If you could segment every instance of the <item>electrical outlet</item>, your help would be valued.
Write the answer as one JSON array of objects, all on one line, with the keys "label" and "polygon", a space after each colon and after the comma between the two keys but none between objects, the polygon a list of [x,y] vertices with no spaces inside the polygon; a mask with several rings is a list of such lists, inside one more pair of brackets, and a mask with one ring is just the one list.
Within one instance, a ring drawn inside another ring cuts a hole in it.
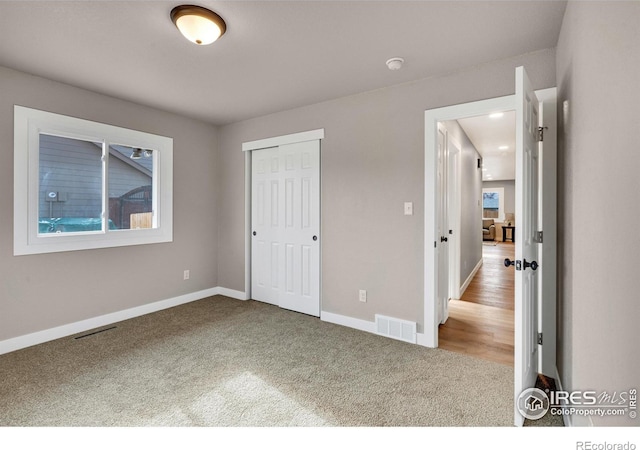
[{"label": "electrical outlet", "polygon": [[365,290],[359,290],[359,301],[362,302],[366,302],[367,300],[367,291]]},{"label": "electrical outlet", "polygon": [[190,278],[190,271],[188,270],[184,270],[183,277],[184,280],[189,280]]}]

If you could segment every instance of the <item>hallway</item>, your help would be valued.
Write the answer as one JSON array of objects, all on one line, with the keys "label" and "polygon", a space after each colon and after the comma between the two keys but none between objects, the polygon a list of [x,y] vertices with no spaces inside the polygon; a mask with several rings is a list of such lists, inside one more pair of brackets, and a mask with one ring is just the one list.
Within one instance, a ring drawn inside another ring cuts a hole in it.
[{"label": "hallway", "polygon": [[514,268],[506,268],[503,263],[505,258],[515,259],[515,245],[508,242],[484,242],[483,247],[483,263],[460,300],[451,300],[449,304],[449,317],[445,324],[439,326],[439,347],[446,350],[462,353],[507,365],[513,366],[514,354]]}]

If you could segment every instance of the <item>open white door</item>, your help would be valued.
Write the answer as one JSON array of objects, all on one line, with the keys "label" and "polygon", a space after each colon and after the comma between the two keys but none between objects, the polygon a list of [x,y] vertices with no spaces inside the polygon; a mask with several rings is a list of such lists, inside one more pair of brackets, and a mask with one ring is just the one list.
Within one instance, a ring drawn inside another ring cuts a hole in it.
[{"label": "open white door", "polygon": [[[538,138],[539,116],[538,112],[539,104],[530,82],[523,67],[517,67],[516,72],[516,214],[517,225],[516,227],[515,260],[511,262],[515,271],[515,347],[514,376],[515,400],[526,389],[535,386],[538,370],[537,316],[538,312],[538,292],[539,286],[536,268],[540,264],[538,252],[539,240],[538,235],[539,189],[539,145]],[[514,403],[514,419],[516,427],[524,424],[524,418],[518,410],[518,405]]]},{"label": "open white door", "polygon": [[[449,217],[448,221],[449,231],[448,239],[449,255],[449,292],[448,299],[460,299],[460,255],[461,251],[460,242],[461,218],[461,184],[460,175],[461,145],[453,139],[450,134],[447,141],[449,166],[448,175],[448,207]],[[448,303],[447,301],[446,312],[448,317]]]},{"label": "open white door", "polygon": [[444,324],[448,318],[448,302],[450,297],[449,286],[450,288],[449,275],[449,256],[448,233],[449,227],[448,223],[449,219],[448,206],[448,162],[447,133],[445,127],[438,126],[438,165],[437,173],[438,193],[438,231],[439,235],[437,244],[438,258],[438,313],[439,323]]}]

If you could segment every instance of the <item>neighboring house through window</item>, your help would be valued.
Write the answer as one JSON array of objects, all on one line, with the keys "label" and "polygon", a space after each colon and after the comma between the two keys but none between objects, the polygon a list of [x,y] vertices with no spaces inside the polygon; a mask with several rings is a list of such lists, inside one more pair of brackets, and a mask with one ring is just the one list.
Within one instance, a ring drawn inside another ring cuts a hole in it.
[{"label": "neighboring house through window", "polygon": [[28,254],[164,242],[172,241],[172,161],[173,141],[169,138],[27,108],[15,106],[15,158],[14,255]]}]

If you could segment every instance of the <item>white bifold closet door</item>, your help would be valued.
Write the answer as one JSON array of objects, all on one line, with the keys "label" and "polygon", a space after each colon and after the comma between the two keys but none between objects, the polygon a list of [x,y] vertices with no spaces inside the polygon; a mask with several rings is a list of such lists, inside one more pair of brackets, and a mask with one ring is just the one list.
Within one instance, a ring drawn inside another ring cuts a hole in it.
[{"label": "white bifold closet door", "polygon": [[252,151],[252,188],[251,285],[253,299],[314,316],[320,315],[320,140],[314,140]]}]

